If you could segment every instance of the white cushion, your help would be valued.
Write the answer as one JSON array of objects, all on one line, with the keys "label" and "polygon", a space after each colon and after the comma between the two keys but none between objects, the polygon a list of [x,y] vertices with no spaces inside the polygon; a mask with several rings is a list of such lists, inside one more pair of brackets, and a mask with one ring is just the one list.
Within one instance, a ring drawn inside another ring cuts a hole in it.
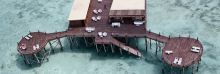
[{"label": "white cushion", "polygon": [[173,51],[171,50],[166,50],[165,53],[168,54],[168,55],[173,53]]},{"label": "white cushion", "polygon": [[107,32],[103,32],[102,36],[103,34],[103,36],[107,36]]},{"label": "white cushion", "polygon": [[97,18],[97,20],[101,20],[101,16],[97,16],[96,20]]},{"label": "white cushion", "polygon": [[25,39],[27,40],[31,39],[29,37],[25,36]]}]

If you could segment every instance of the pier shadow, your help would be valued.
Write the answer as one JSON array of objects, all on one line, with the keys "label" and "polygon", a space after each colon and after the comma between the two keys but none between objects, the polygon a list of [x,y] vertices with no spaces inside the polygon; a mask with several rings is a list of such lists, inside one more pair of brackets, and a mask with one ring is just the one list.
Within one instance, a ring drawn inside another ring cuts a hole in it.
[{"label": "pier shadow", "polygon": [[[110,46],[106,46],[106,53],[105,51],[102,46],[103,45],[98,46],[99,50],[99,52],[97,52],[96,48],[93,44],[93,46],[90,46],[86,47],[84,42],[82,41],[79,42],[79,46],[78,47],[74,46],[71,50],[70,48],[70,44],[68,40],[68,38],[67,40],[66,38],[62,40],[63,50],[62,52],[60,49],[61,48],[54,48],[55,52],[55,53],[48,55],[50,56],[55,55],[59,53],[71,53],[69,54],[74,53],[90,53],[91,55],[89,59],[90,61],[97,60],[107,60],[112,59],[114,60],[121,59],[119,60],[124,59],[122,60],[131,59],[143,61],[157,65],[155,69],[153,70],[155,70],[155,74],[161,74],[160,70],[158,73],[158,69],[161,69],[159,64],[161,64],[158,60],[152,59],[154,56],[149,56],[151,55],[155,55],[152,53],[148,53],[144,50],[146,49],[139,49],[142,54],[143,54],[145,58],[140,58],[132,54],[127,52],[127,51],[122,50],[122,55],[120,52],[119,47],[115,47],[114,52],[113,54],[110,48]],[[16,63],[17,67],[18,67],[22,70],[29,70],[42,66],[38,64],[30,66],[29,66],[24,63],[23,59],[20,55],[16,55],[17,58]],[[130,65],[132,65],[132,63],[137,63],[133,61],[128,63]],[[51,48],[47,48],[45,49],[49,49]],[[48,59],[50,59],[49,57]]]}]

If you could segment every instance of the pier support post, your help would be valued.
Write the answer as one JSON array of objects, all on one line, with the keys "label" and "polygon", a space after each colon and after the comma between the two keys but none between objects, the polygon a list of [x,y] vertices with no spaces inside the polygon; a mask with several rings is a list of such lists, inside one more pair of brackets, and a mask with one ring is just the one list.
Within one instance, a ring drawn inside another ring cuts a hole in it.
[{"label": "pier support post", "polygon": [[95,44],[97,52],[99,52],[99,50],[97,44]]},{"label": "pier support post", "polygon": [[128,42],[128,38],[126,33],[125,39],[127,46],[129,43]]},{"label": "pier support post", "polygon": [[49,43],[52,53],[56,53],[55,52],[52,46],[52,44],[49,40]]},{"label": "pier support post", "polygon": [[138,50],[138,41],[136,36],[135,39],[135,46]]},{"label": "pier support post", "polygon": [[185,73],[184,69],[186,68],[183,68],[182,74],[186,74]]},{"label": "pier support post", "polygon": [[60,46],[60,50],[63,51],[63,47],[61,42],[59,37],[58,39],[57,37],[58,42]]},{"label": "pier support post", "polygon": [[113,44],[109,45],[111,46],[112,53],[114,53],[114,51]]},{"label": "pier support post", "polygon": [[105,45],[106,44],[102,44],[104,49],[105,53],[107,52]]},{"label": "pier support post", "polygon": [[148,50],[148,45],[147,38],[145,38],[145,43],[146,53]]},{"label": "pier support post", "polygon": [[37,61],[37,63],[41,63],[40,62],[36,54],[34,54],[34,56]]},{"label": "pier support post", "polygon": [[155,40],[156,44],[156,48],[155,55],[157,55],[158,45],[157,39]]},{"label": "pier support post", "polygon": [[198,72],[199,71],[199,67],[201,59],[198,61],[198,62],[196,70]]},{"label": "pier support post", "polygon": [[158,51],[161,51],[162,50],[161,45],[160,41],[159,43],[158,41]]},{"label": "pier support post", "polygon": [[74,45],[76,45],[76,47],[80,47],[79,46],[78,42],[75,36],[74,38]]},{"label": "pier support post", "polygon": [[152,49],[151,46],[152,45],[151,42],[151,38],[150,41],[150,49]]},{"label": "pier support post", "polygon": [[21,54],[24,59],[24,63],[30,65],[30,63],[26,56],[22,54]]},{"label": "pier support post", "polygon": [[87,41],[85,37],[83,37],[84,40],[87,48],[88,44]]},{"label": "pier support post", "polygon": [[70,44],[70,49],[72,50],[73,49],[72,45],[73,45],[71,37],[67,37],[68,40]]},{"label": "pier support post", "polygon": [[194,74],[194,64],[196,63],[193,63],[192,68],[192,74]]},{"label": "pier support post", "polygon": [[[122,56],[122,50],[119,46],[120,53]],[[119,45],[120,47],[120,42]]]}]

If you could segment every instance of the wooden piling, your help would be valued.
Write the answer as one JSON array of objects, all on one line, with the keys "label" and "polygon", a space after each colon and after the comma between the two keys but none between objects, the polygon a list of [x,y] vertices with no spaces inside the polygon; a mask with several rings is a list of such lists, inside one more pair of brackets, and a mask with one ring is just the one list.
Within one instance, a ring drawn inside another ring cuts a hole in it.
[{"label": "wooden piling", "polygon": [[52,53],[56,53],[55,52],[52,46],[52,44],[49,40],[49,43]]},{"label": "wooden piling", "polygon": [[58,39],[57,37],[58,42],[60,46],[60,50],[63,51],[63,47],[61,42],[59,37]]},{"label": "wooden piling", "polygon": [[114,51],[113,44],[109,45],[111,46],[112,53],[114,53]]},{"label": "wooden piling", "polygon": [[40,62],[36,54],[34,54],[34,57],[37,61],[37,63],[41,63]]}]

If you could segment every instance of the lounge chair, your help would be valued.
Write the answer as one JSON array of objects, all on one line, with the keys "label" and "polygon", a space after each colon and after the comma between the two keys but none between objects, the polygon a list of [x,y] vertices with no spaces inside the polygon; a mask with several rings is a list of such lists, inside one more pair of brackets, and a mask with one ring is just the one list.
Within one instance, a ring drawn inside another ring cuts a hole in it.
[{"label": "lounge chair", "polygon": [[171,50],[166,50],[165,53],[168,54],[168,55],[173,53],[173,51]]},{"label": "lounge chair", "polygon": [[30,38],[34,37],[33,36],[29,34],[30,35],[26,35]]},{"label": "lounge chair", "polygon": [[120,22],[114,22],[110,25],[113,27],[120,27]]},{"label": "lounge chair", "polygon": [[25,37],[26,40],[30,40],[30,38],[26,36]]}]

